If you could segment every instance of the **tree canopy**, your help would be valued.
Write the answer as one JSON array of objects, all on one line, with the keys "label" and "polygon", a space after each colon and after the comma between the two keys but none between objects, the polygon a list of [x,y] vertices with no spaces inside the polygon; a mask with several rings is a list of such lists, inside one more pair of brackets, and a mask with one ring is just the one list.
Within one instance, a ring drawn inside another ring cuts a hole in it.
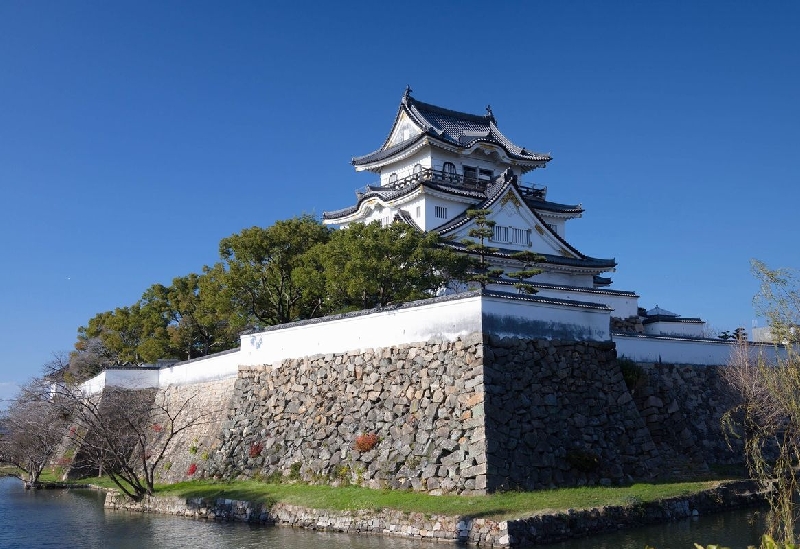
[{"label": "tree canopy", "polygon": [[177,277],[168,285],[156,283],[147,288],[137,302],[97,314],[78,330],[78,339],[66,369],[72,379],[85,379],[112,365],[152,363],[159,359],[190,359],[237,347],[240,333],[246,330],[358,309],[429,297],[454,280],[464,280],[470,263],[463,255],[441,245],[438,235],[419,231],[399,222],[383,228],[379,223],[353,225],[343,230],[331,230],[309,215],[278,221],[267,228],[252,227],[222,239],[219,244],[220,261],[195,273]]},{"label": "tree canopy", "polygon": [[439,234],[422,232],[399,222],[383,227],[377,221],[366,225],[357,223],[332,234],[328,242],[316,246],[307,255],[303,266],[298,272],[310,299],[321,299],[320,312],[325,314],[383,306],[393,302],[402,302],[430,297],[453,280],[464,280],[469,262],[463,255],[440,245]]}]

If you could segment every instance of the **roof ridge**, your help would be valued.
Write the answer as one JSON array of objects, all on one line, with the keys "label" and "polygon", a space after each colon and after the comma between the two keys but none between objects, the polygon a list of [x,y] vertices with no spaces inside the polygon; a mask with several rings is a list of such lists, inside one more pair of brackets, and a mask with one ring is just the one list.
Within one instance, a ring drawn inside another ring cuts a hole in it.
[{"label": "roof ridge", "polygon": [[409,96],[404,96],[403,101],[407,106],[415,106],[421,110],[426,110],[434,113],[462,118],[475,122],[487,123],[495,121],[493,115],[488,114],[484,115],[479,115],[445,108],[418,100],[408,95]]}]

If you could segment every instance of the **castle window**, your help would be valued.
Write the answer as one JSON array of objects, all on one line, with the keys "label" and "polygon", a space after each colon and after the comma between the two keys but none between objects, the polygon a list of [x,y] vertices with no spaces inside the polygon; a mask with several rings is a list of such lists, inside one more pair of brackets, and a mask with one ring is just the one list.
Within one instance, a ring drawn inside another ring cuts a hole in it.
[{"label": "castle window", "polygon": [[435,206],[435,217],[438,218],[443,219],[447,219],[447,207],[441,206]]},{"label": "castle window", "polygon": [[397,182],[398,178],[397,173],[391,173],[389,177],[389,184],[393,184]]},{"label": "castle window", "polygon": [[505,243],[509,242],[509,227],[505,226],[495,225],[494,228],[494,235],[493,240],[496,242],[500,242]]},{"label": "castle window", "polygon": [[442,170],[443,176],[446,180],[448,177],[451,181],[455,178],[456,174],[456,169],[455,165],[451,162],[444,162]]},{"label": "castle window", "polygon": [[489,181],[493,178],[493,174],[492,170],[483,169],[479,169],[479,171],[478,176],[481,181]]},{"label": "castle window", "polygon": [[415,215],[416,213],[415,217],[418,218],[421,216],[421,208],[420,206],[416,206],[416,210]]},{"label": "castle window", "polygon": [[516,228],[512,228],[511,233],[511,241],[513,244],[526,245],[528,244],[528,231],[521,229]]},{"label": "castle window", "polygon": [[414,174],[418,174],[421,172],[422,168],[421,164],[420,163],[416,163],[413,168],[413,172]]},{"label": "castle window", "polygon": [[472,182],[477,182],[477,168],[468,166],[463,166],[463,173],[465,181]]}]

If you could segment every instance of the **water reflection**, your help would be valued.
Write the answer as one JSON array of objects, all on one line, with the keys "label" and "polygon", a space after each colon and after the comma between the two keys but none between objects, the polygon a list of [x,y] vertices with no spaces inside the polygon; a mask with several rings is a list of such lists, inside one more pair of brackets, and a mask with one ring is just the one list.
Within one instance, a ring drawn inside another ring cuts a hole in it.
[{"label": "water reflection", "polygon": [[734,549],[746,549],[748,545],[758,546],[763,528],[763,510],[755,509],[749,509],[725,512],[717,514],[631,530],[616,532],[581,540],[577,540],[549,545],[548,549],[642,549],[647,545],[659,549],[694,549],[694,542],[703,545],[717,544]]}]

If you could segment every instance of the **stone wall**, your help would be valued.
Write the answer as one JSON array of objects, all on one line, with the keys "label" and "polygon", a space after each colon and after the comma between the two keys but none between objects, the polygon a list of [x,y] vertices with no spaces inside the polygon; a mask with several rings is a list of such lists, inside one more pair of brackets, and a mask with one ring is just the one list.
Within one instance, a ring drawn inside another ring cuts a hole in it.
[{"label": "stone wall", "polygon": [[[663,472],[663,458],[647,426],[661,428],[654,415],[641,415],[617,364],[613,343],[530,340],[473,335],[451,342],[434,342],[287,360],[277,366],[241,367],[225,422],[219,450],[198,474],[226,478],[268,478],[278,474],[282,479],[339,484],[355,483],[372,487],[407,488],[434,493],[482,493],[506,489],[531,489],[592,484],[614,484],[642,478],[653,478]],[[363,446],[374,433],[374,448]]]},{"label": "stone wall", "polygon": [[[182,419],[190,421],[190,426],[176,435],[166,454],[156,475],[156,481],[168,483],[182,481],[195,476],[200,477],[205,476],[210,463],[216,455],[222,441],[222,424],[234,393],[235,378],[219,380],[182,386],[171,386],[161,390],[157,398],[163,398],[168,408],[174,411],[183,406]],[[191,469],[196,470],[191,474],[187,474]],[[154,422],[158,422],[159,418],[154,418]]]},{"label": "stone wall", "polygon": [[485,354],[486,429],[488,444],[488,466],[489,490],[510,489],[537,489],[559,486],[620,483],[636,478],[654,477],[661,465],[659,454],[626,386],[616,359],[613,343],[565,342],[508,338],[490,338]]},{"label": "stone wall", "polygon": [[610,320],[610,330],[613,332],[636,333],[644,333],[644,326],[642,322],[642,318],[638,316],[631,316],[627,318],[620,318],[612,316]]},{"label": "stone wall", "polygon": [[[483,417],[483,340],[480,334],[449,341],[433,342],[362,351],[329,354],[282,362],[279,366],[241,367],[230,410],[224,425],[224,441],[209,474],[225,477],[268,477],[275,475],[311,482],[356,483],[372,487],[408,488],[433,492],[482,493],[486,487],[486,441]],[[367,436],[374,434],[376,443],[371,449]]]},{"label": "stone wall", "polygon": [[186,403],[185,417],[198,418],[175,438],[157,472],[157,482],[173,482],[194,478],[271,478],[340,485],[348,483],[442,493],[484,493],[499,490],[624,483],[636,479],[666,478],[707,473],[711,464],[737,462],[739,453],[730,451],[720,428],[720,416],[734,404],[715,368],[640,363],[644,375],[631,391],[625,384],[613,343],[531,340],[474,334],[451,341],[436,341],[286,360],[277,365],[240,367],[238,378],[170,387],[157,393],[173,409]]},{"label": "stone wall", "polygon": [[655,444],[665,461],[665,468],[661,476],[687,476],[708,471],[709,465],[740,463],[742,454],[735,439],[730,441],[734,449],[729,446],[721,426],[722,415],[736,404],[737,399],[720,376],[722,367],[705,367],[651,363],[639,363],[644,375],[643,382],[632,391],[635,403]]}]

